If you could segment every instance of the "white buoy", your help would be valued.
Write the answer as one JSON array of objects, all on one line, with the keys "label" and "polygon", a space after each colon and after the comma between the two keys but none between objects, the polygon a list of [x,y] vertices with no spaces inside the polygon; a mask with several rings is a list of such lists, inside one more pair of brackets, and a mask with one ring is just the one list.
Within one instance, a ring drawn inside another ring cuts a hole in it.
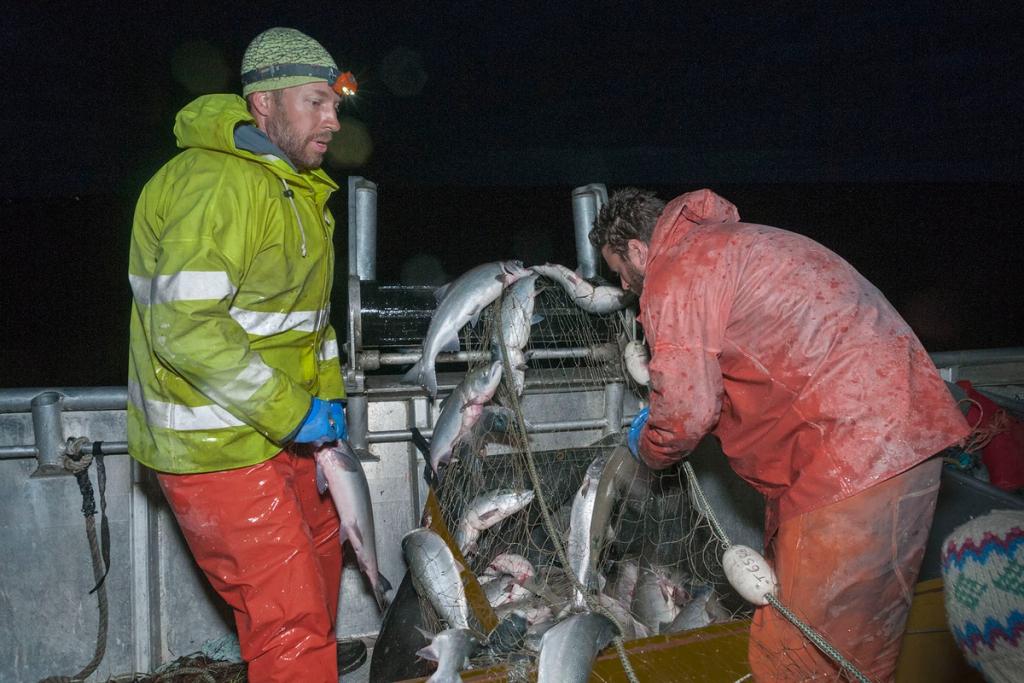
[{"label": "white buoy", "polygon": [[650,378],[648,366],[650,358],[648,350],[644,342],[638,340],[634,340],[627,343],[624,349],[623,354],[624,363],[627,371],[635,382],[643,386],[649,386]]},{"label": "white buoy", "polygon": [[745,545],[732,545],[723,554],[722,563],[725,574],[732,587],[745,599],[752,604],[760,606],[768,604],[767,596],[777,595],[778,584],[775,572],[762,555]]}]

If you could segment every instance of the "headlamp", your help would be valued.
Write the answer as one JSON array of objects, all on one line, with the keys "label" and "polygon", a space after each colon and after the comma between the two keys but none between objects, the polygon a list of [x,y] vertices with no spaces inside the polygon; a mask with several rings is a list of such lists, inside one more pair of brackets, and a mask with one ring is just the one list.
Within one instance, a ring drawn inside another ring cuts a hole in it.
[{"label": "headlamp", "polygon": [[340,97],[353,96],[358,92],[358,84],[356,78],[349,70],[338,75],[331,85],[332,88]]},{"label": "headlamp", "polygon": [[241,83],[245,86],[274,78],[295,76],[316,78],[325,80],[340,97],[354,96],[358,90],[358,85],[355,77],[350,71],[342,72],[335,68],[318,65],[304,64],[275,64],[249,71],[241,75]]}]

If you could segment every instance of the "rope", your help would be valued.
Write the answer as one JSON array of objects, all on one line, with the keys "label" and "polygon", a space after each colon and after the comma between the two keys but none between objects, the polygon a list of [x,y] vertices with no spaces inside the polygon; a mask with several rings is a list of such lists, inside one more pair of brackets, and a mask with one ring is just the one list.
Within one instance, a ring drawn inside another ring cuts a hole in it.
[{"label": "rope", "polygon": [[985,410],[979,402],[970,398],[964,398],[957,402],[958,406],[965,402],[978,408],[979,414],[970,434],[964,439],[963,448],[964,452],[972,454],[982,450],[990,443],[995,436],[1007,431],[1010,427],[1010,419],[1005,410],[997,409],[987,424],[982,424],[985,420]]},{"label": "rope", "polygon": [[[93,490],[88,474],[88,468],[95,458],[90,454],[81,454],[81,448],[89,441],[84,437],[68,440],[64,460],[64,468],[74,473],[83,498],[82,511],[85,518],[85,527],[90,549],[95,586],[90,593],[97,592],[99,619],[96,642],[93,658],[80,672],[72,676],[53,676],[42,679],[39,683],[71,683],[85,680],[97,669],[105,654],[108,628],[108,603],[104,580],[106,573],[104,565],[104,553],[97,538],[95,523],[96,510]],[[100,487],[101,509],[105,510],[105,473],[100,474],[100,464],[98,464],[98,482]],[[100,448],[94,447],[94,453],[98,452]],[[103,526],[107,525],[104,514]],[[102,455],[97,462],[102,463]],[[105,532],[109,539],[109,531]]]},{"label": "rope", "polygon": [[[800,619],[774,596],[769,594],[765,596],[768,603],[773,607],[808,639],[816,647],[857,680],[863,683],[872,683],[867,677],[822,635]],[[694,500],[701,512],[708,520],[714,534],[725,549],[729,548],[732,544],[717,518],[698,481],[692,466],[687,460],[682,463]]]},{"label": "rope", "polygon": [[[571,579],[575,589],[581,593],[592,612],[600,613],[611,621],[618,632],[612,640],[628,680],[632,683],[640,683],[626,652],[622,635],[622,626],[608,610],[597,602],[571,569],[566,551],[555,525],[551,518],[542,480],[537,470],[529,440],[523,438],[524,452],[528,472],[534,488],[535,500],[539,507],[543,524],[554,546],[557,557]],[[527,429],[517,394],[511,392],[514,399],[517,427],[522,435],[527,435]],[[504,344],[499,350],[502,361],[504,377],[511,377],[511,368],[508,356],[504,351]],[[495,306],[497,329],[502,330],[501,307],[501,299]]]},{"label": "rope", "polygon": [[202,667],[188,666],[158,674],[154,682],[155,683],[187,675],[197,675],[202,677],[202,679],[208,683],[216,683],[216,679],[211,672],[220,669],[232,667],[238,665],[236,663],[226,662],[212,662]]}]

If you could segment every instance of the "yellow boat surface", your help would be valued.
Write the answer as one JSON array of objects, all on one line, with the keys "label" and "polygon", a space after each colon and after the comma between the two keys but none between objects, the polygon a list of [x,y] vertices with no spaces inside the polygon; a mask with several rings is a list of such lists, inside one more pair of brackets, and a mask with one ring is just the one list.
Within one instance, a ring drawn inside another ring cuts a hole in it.
[{"label": "yellow boat surface", "polygon": [[[751,678],[747,658],[750,620],[738,620],[681,633],[661,635],[626,642],[626,650],[640,683],[733,683]],[[918,583],[908,620],[896,674],[896,683],[983,683],[983,677],[966,663],[948,629],[944,607],[942,579],[934,579]],[[627,679],[614,647],[609,647],[600,654],[593,666],[590,682],[623,682]],[[508,667],[499,666],[473,671],[465,671],[460,674],[465,683],[494,683],[508,681]]]}]

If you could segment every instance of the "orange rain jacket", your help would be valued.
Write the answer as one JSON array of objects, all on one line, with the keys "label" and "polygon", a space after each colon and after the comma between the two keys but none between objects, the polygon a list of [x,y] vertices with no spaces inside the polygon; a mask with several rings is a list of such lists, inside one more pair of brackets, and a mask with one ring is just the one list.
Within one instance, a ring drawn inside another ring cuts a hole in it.
[{"label": "orange rain jacket", "polygon": [[642,322],[651,352],[650,417],[640,439],[640,455],[653,468],[663,468],[681,459],[709,431],[718,436],[734,470],[767,498],[766,539],[770,539],[781,521],[850,496],[902,472],[964,437],[970,429],[916,335],[880,292],[843,259],[807,237],[768,226],[740,223],[737,207],[708,189],[682,195],[668,204],[653,231],[640,304]]}]

